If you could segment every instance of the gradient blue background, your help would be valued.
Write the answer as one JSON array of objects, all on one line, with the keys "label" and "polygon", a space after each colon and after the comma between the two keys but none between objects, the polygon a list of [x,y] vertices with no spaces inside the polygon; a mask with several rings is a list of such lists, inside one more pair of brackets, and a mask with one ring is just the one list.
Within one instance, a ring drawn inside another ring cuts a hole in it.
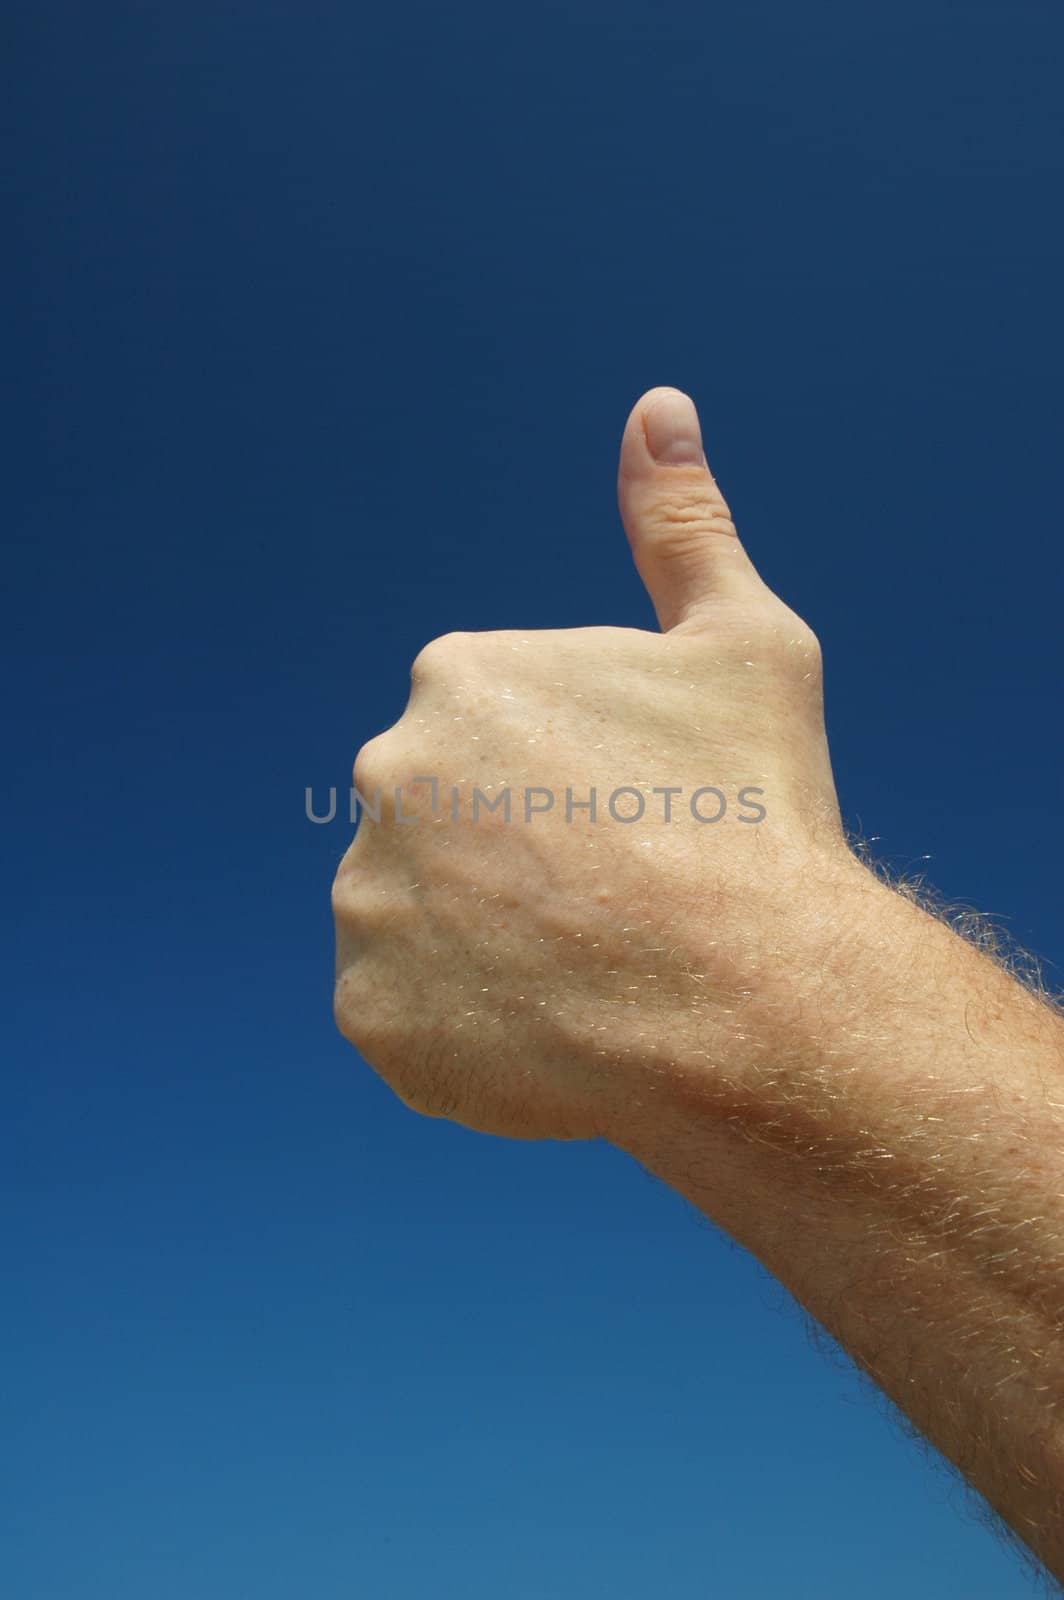
[{"label": "gradient blue background", "polygon": [[830,732],[845,815],[899,867],[922,862],[942,891],[995,913],[1050,962],[1062,958],[1059,718],[1063,12],[1057,0],[698,4],[406,4],[395,11],[316,1],[23,3],[7,8],[7,112],[16,227],[5,437],[6,733],[3,1387],[0,1581],[11,1600],[410,1600],[1030,1596],[1033,1582],[841,1363],[815,1350],[802,1317],[757,1266],[618,1153],[601,1146],[512,1145],[411,1116],[332,1031],[329,883],[350,829],[305,821],[304,788],[347,784],[354,750],[402,711],[413,653],[448,629],[652,623],[615,515],[615,453],[628,407],[651,384],[683,385],[700,403],[709,454],[763,575],[818,629],[826,654]]}]

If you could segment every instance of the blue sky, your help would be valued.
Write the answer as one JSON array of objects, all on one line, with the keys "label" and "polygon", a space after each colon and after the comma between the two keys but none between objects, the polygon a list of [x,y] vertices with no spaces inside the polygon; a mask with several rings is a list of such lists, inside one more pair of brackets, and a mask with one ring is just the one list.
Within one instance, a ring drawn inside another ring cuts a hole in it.
[{"label": "blue sky", "polygon": [[1061,983],[1060,500],[1064,136],[1058,94],[1064,11],[1047,3],[588,4],[356,7],[325,0],[85,5],[35,0],[8,15],[16,238],[7,438],[4,1034],[3,1568],[17,1600],[351,1600],[539,1600],[1032,1595],[1032,1581],[966,1510],[963,1493],[905,1437],[755,1264],[617,1152],[601,1146],[512,1145],[411,1116],[333,1033],[329,885],[347,830],[304,820],[304,788],[347,784],[354,750],[402,711],[411,656],[451,628],[654,625],[628,557],[613,498],[617,446],[628,407],[651,384],[678,384],[698,399],[710,459],[763,576],[817,628],[825,650],[833,756],[845,815],[899,868],[921,864],[944,893],[998,914]]}]

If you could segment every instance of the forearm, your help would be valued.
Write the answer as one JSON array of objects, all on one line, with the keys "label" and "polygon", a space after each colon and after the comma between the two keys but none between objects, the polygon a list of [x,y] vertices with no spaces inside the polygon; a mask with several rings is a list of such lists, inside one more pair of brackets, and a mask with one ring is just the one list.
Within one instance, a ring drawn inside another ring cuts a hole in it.
[{"label": "forearm", "polygon": [[[786,983],[740,1002],[729,1018],[686,1035],[674,1071],[656,1072],[644,1104],[618,1142],[759,1257],[1061,1578],[1064,1572],[1064,1027],[1057,1013],[951,930],[853,864],[796,919]],[[726,1026],[740,1042],[724,1049]]]}]

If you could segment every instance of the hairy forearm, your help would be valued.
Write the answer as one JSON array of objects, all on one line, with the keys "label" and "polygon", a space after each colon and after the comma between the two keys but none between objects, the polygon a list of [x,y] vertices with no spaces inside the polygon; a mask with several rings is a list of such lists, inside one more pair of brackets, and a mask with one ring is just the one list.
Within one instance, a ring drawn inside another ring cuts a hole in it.
[{"label": "hairy forearm", "polygon": [[618,1142],[756,1254],[1060,1578],[1064,1575],[1064,1026],[1057,1012],[976,948],[855,863],[833,876],[796,920],[785,955],[787,981],[740,999],[726,1020],[687,1033],[672,1070],[655,1071],[650,1089]]}]

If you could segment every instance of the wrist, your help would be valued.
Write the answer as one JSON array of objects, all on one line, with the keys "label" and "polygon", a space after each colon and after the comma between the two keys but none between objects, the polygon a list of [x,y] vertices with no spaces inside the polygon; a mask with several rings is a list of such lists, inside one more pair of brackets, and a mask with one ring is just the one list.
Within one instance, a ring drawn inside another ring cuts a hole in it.
[{"label": "wrist", "polygon": [[[841,1027],[855,1004],[860,1009],[883,980],[875,936],[887,923],[897,897],[841,844],[826,849],[777,852],[731,892],[697,893],[682,913],[670,916],[663,931],[671,950],[668,989],[650,989],[641,1005],[640,1050],[625,1050],[619,1073],[611,1075],[607,1091],[616,1104],[606,1137],[634,1155],[648,1133],[673,1120],[718,1121],[743,1115],[773,1086],[782,1071],[793,1070],[822,1047],[825,1029]],[[853,991],[857,981],[865,992],[860,1001]]]},{"label": "wrist", "polygon": [[[1046,1116],[1059,1117],[1064,1107],[1048,1108],[1044,1083],[1064,1067],[1061,1016],[976,947],[886,884],[852,856],[806,864],[811,893],[778,903],[772,933],[763,932],[756,974],[747,991],[719,997],[714,1011],[676,1019],[672,1054],[654,1064],[614,1141],[703,1209],[785,1279],[798,1217],[825,1239],[846,1237],[851,1227],[930,1228],[973,1161],[994,1161],[1027,1182],[1014,1154],[1043,1138]],[[1020,1196],[1011,1197],[1019,1212],[1037,1205],[1037,1195]]]}]

